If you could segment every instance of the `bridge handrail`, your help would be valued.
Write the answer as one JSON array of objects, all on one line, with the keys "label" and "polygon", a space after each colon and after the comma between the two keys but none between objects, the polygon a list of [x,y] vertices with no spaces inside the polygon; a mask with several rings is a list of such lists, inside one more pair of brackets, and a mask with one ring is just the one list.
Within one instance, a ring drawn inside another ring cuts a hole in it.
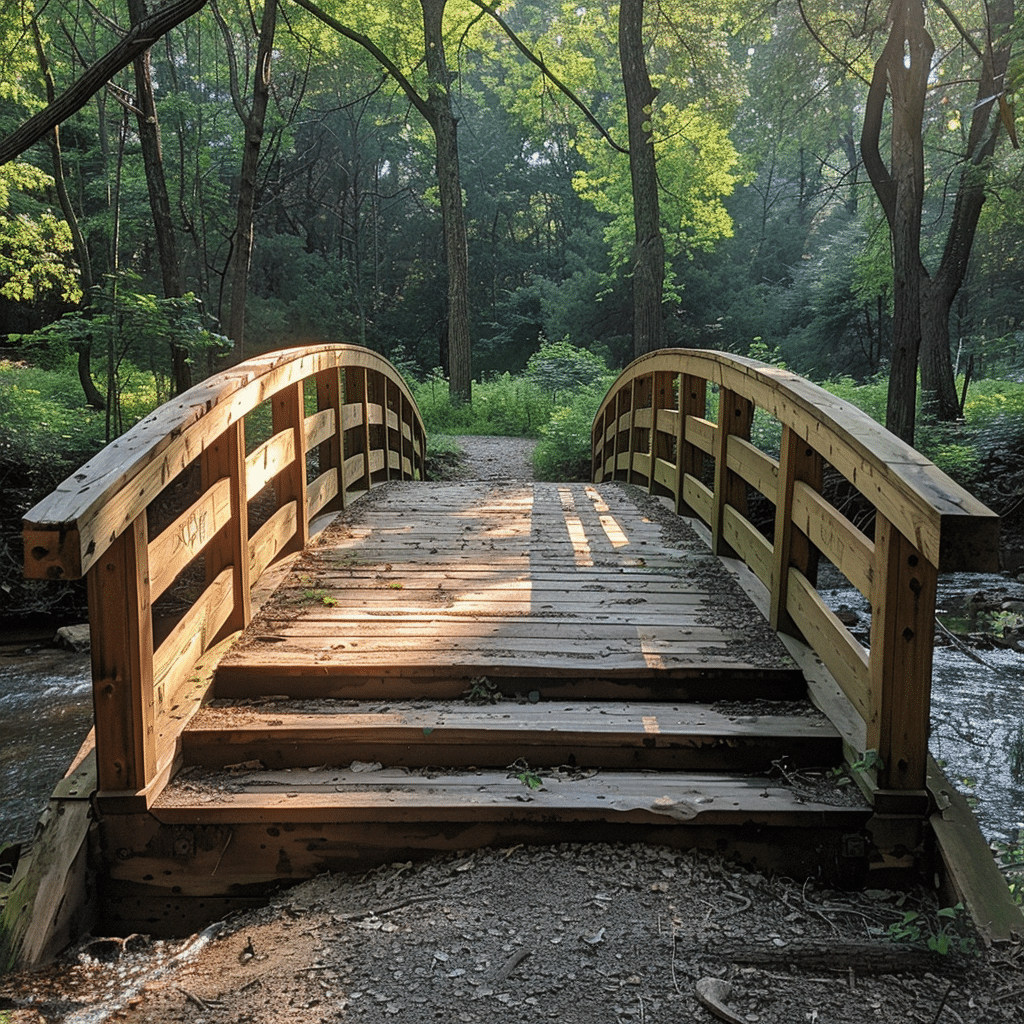
[{"label": "bridge handrail", "polygon": [[[772,628],[806,639],[866,723],[866,749],[877,751],[879,790],[923,791],[926,773],[936,575],[945,570],[990,571],[998,570],[998,517],[922,455],[853,406],[792,372],[753,359],[707,350],[663,349],[638,358],[614,382],[595,417],[592,436],[593,480],[621,479],[674,499],[678,513],[697,516],[709,526],[715,553],[741,558],[770,591]],[[866,650],[827,607],[815,588],[818,552],[826,556],[868,600],[872,609],[870,647]],[[874,535],[869,537],[822,496],[823,467],[827,462],[875,508]],[[778,460],[749,443],[755,408],[764,410],[782,425]],[[747,518],[747,487],[758,491],[776,507],[771,540]],[[718,387],[718,420],[707,419],[708,383]],[[705,459],[714,460],[712,483],[705,483]]]},{"label": "bridge handrail", "polygon": [[[186,707],[194,708],[201,698],[190,681],[197,660],[222,639],[247,625],[251,616],[251,593],[265,569],[280,556],[305,548],[314,516],[345,508],[352,496],[390,479],[424,478],[426,435],[416,402],[397,370],[384,357],[359,346],[332,344],[282,350],[248,360],[201,383],[159,408],[102,450],[24,516],[25,575],[30,578],[87,579],[100,791],[124,794],[125,805],[136,806],[171,769]],[[187,611],[154,642],[153,604],[201,554],[206,585]],[[189,473],[198,480],[198,499],[153,537],[148,512],[162,492]],[[271,405],[271,437],[246,455],[245,418],[266,401]],[[263,491],[260,508],[270,516],[249,536],[250,501]],[[305,382],[315,387],[316,413],[306,416]],[[307,454],[316,448],[318,476],[307,481]]]}]

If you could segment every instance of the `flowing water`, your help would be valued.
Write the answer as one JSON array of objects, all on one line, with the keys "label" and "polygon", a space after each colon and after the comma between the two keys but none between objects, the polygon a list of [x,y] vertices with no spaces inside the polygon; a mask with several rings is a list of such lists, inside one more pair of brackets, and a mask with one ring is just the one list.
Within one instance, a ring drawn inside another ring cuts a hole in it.
[{"label": "flowing water", "polygon": [[[1024,656],[1016,651],[995,649],[987,650],[949,640],[947,645],[936,645],[933,661],[930,750],[950,780],[971,801],[983,832],[989,840],[1013,840],[1024,833]],[[970,600],[978,591],[1007,592],[1014,598],[1024,598],[1024,586],[1000,575],[951,574],[940,577],[937,604],[938,619],[953,633],[964,633],[971,627]],[[864,643],[870,628],[870,611],[862,596],[827,564],[819,575],[819,588],[825,601],[835,610],[848,609],[861,617],[852,629]]]},{"label": "flowing water", "polygon": [[65,772],[91,725],[92,704],[88,656],[42,648],[32,651],[16,650],[0,648],[0,844],[28,840],[53,788]]},{"label": "flowing water", "polygon": [[[1024,655],[1004,650],[978,651],[951,646],[936,646],[933,677],[931,750],[957,788],[978,800],[975,809],[983,831],[989,839],[1012,839],[1024,829]],[[88,657],[42,648],[29,652],[0,652],[0,843],[28,839],[54,785],[61,778],[89,728],[92,719]],[[1001,576],[954,575],[940,579],[939,605],[942,622],[961,629],[969,597],[981,589],[1024,588]],[[866,637],[870,617],[864,599],[839,576],[830,577],[826,566],[820,580],[823,596],[832,607],[853,610],[862,618],[853,631]],[[1020,759],[1014,768],[1015,745]]]}]

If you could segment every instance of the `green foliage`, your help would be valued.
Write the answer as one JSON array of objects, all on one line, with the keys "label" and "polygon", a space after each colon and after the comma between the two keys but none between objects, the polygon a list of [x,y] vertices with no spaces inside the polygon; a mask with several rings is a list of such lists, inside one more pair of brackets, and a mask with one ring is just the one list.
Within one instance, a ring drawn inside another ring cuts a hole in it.
[{"label": "green foliage", "polygon": [[607,390],[609,381],[602,381],[579,391],[572,399],[571,403],[555,408],[548,422],[541,430],[541,436],[533,456],[535,477],[542,480],[591,480],[591,431],[594,418]]},{"label": "green foliage", "polygon": [[501,696],[497,683],[485,676],[471,678],[468,688],[463,692],[464,699],[469,703],[477,705],[494,704],[498,702]]},{"label": "green foliage", "polygon": [[424,381],[410,383],[428,433],[530,437],[535,436],[549,417],[552,407],[551,398],[531,379],[506,372],[484,381],[473,382],[472,403],[456,403],[451,400],[443,371],[438,367]]},{"label": "green foliage", "polygon": [[1015,839],[1008,841],[998,841],[993,844],[993,850],[997,864],[1006,878],[1008,888],[1015,903],[1024,907],[1024,833],[1018,832]]},{"label": "green foliage", "polygon": [[929,949],[943,955],[954,953],[964,954],[974,952],[976,948],[976,941],[965,918],[963,904],[958,902],[955,906],[941,908],[936,911],[934,922],[919,911],[911,910],[905,911],[901,920],[890,925],[886,933],[893,942],[919,943],[924,938]]},{"label": "green foliage", "polygon": [[608,368],[600,357],[575,346],[566,337],[556,343],[541,339],[541,349],[529,358],[527,365],[527,375],[543,390],[550,393],[553,401],[557,402],[560,394],[567,391],[574,392],[592,385],[608,375]]},{"label": "green foliage", "polygon": [[14,162],[0,166],[0,297],[27,303],[52,292],[65,302],[77,302],[81,297],[78,275],[70,258],[73,249],[70,231],[66,223],[54,214],[38,197],[53,184],[53,178],[30,164]]}]

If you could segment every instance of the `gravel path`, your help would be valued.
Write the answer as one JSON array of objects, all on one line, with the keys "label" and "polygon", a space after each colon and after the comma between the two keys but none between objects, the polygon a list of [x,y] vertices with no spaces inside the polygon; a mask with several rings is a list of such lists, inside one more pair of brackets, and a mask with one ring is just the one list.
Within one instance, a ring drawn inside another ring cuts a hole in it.
[{"label": "gravel path", "polygon": [[464,458],[460,473],[460,478],[471,479],[513,481],[533,479],[532,455],[538,441],[532,439],[463,435],[452,437],[464,452]]}]

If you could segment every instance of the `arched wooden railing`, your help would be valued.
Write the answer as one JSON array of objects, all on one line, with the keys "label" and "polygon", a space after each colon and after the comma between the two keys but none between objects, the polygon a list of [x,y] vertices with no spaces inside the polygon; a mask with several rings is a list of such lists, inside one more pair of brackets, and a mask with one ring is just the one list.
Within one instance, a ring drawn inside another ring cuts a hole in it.
[{"label": "arched wooden railing", "polygon": [[[807,640],[866,723],[866,749],[877,751],[879,790],[922,791],[925,786],[937,572],[945,570],[992,571],[998,569],[998,517],[921,455],[857,409],[793,373],[755,360],[713,351],[664,349],[639,358],[622,373],[604,400],[593,424],[593,480],[622,479],[674,499],[678,513],[699,517],[709,528],[715,553],[740,557],[769,590],[772,627]],[[871,602],[870,648],[863,647],[828,608],[814,586],[819,551]],[[874,508],[873,536],[864,533],[821,494],[825,463],[843,476]],[[755,408],[782,424],[778,459],[749,443]],[[773,535],[765,536],[747,517],[748,486],[763,495],[775,506]],[[708,419],[709,385],[717,387],[717,422]]]},{"label": "arched wooden railing", "polygon": [[[27,514],[24,521],[25,573],[29,578],[86,578],[92,647],[98,783],[101,793],[122,793],[125,807],[143,805],[171,771],[186,707],[196,707],[194,669],[198,659],[222,638],[245,627],[251,617],[251,591],[266,568],[279,556],[305,548],[314,516],[345,508],[351,497],[389,479],[411,479],[424,476],[425,432],[414,399],[395,368],[379,355],[353,345],[323,345],[269,353],[216,375],[164,405],[104,449]],[[193,577],[185,612],[154,617],[154,605],[182,575]],[[247,454],[246,417],[271,435]],[[159,529],[175,497],[187,506]],[[315,479],[306,479],[309,465],[318,467]]]}]

